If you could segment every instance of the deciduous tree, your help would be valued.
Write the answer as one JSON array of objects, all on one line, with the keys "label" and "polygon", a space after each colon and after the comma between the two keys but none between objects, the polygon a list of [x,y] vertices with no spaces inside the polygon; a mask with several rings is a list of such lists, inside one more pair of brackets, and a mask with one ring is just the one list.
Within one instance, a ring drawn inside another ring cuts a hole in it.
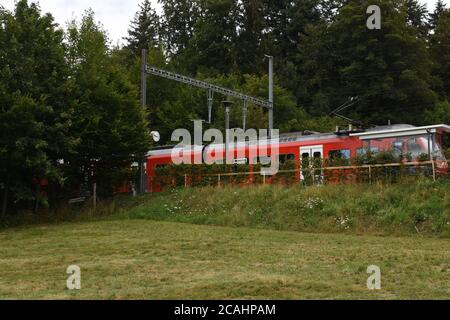
[{"label": "deciduous tree", "polygon": [[142,159],[148,150],[150,141],[149,127],[146,118],[146,111],[139,104],[137,89],[130,80],[125,69],[112,63],[108,47],[108,39],[105,32],[99,24],[95,22],[93,12],[87,11],[80,24],[73,22],[68,28],[68,37],[71,73],[75,80],[75,89],[73,98],[75,105],[74,128],[81,142],[76,149],[76,154],[70,161],[72,174],[81,182],[87,177],[89,182],[97,182],[100,188],[100,192],[107,195],[113,191],[114,184],[112,180],[114,173],[124,168],[129,168],[133,162]]},{"label": "deciduous tree", "polygon": [[58,165],[58,160],[68,154],[76,142],[71,133],[71,116],[72,112],[68,98],[70,86],[63,42],[63,31],[58,28],[50,14],[42,15],[38,4],[30,4],[25,0],[19,0],[13,13],[0,8],[0,181],[3,191],[3,214],[5,214],[8,198],[17,202],[23,200],[34,200],[46,202],[39,189],[41,179],[61,182],[62,177]]}]

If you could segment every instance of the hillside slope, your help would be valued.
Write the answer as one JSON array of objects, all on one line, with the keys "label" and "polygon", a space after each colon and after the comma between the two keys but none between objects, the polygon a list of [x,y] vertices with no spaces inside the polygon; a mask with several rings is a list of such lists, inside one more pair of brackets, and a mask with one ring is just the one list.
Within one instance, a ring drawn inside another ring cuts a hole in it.
[{"label": "hillside slope", "polygon": [[160,220],[212,225],[250,227],[307,232],[345,233],[352,234],[434,236],[450,238],[450,179],[436,182],[424,179],[407,181],[397,184],[384,184],[330,185],[314,187],[292,187],[278,186],[207,188],[181,189],[154,195],[140,200],[144,202],[137,208],[125,215],[132,218]]}]

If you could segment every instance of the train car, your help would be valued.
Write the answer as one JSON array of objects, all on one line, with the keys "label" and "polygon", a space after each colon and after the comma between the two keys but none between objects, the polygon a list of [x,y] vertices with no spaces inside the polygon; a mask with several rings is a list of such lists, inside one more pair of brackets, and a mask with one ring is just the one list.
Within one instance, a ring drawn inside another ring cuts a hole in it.
[{"label": "train car", "polygon": [[[269,139],[262,141],[248,141],[229,145],[228,154],[235,164],[249,164],[252,171],[252,164],[260,163],[267,165],[271,156],[278,155],[281,166],[286,161],[295,161],[298,172],[297,177],[299,181],[305,179],[302,172],[306,163],[310,164],[314,160],[328,160],[335,159],[350,160],[369,152],[376,154],[383,151],[388,151],[395,155],[408,155],[409,159],[404,161],[417,161],[420,157],[435,161],[438,172],[448,172],[448,165],[441,147],[442,135],[450,132],[450,125],[436,125],[420,127],[409,125],[392,125],[363,130],[355,130],[351,128],[330,133],[321,133],[301,132],[282,134],[277,140]],[[195,158],[210,164],[211,158],[224,160],[227,147],[223,144],[212,144],[200,146],[183,146],[156,148],[148,153],[147,164],[147,191],[152,192],[159,192],[163,188],[155,182],[156,168],[173,164],[172,154],[179,154],[193,163]],[[277,144],[276,148],[272,148],[272,144]]]}]

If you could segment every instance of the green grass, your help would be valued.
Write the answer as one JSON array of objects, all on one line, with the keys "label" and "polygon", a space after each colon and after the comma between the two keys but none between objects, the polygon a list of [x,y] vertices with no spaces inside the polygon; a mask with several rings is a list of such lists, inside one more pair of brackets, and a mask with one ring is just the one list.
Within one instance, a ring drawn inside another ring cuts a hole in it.
[{"label": "green grass", "polygon": [[143,201],[138,207],[129,211],[124,215],[131,218],[171,221],[207,225],[260,228],[306,232],[341,233],[346,234],[412,236],[423,235],[450,238],[450,180],[434,182],[427,180],[412,180],[397,184],[384,184],[332,185],[313,187],[288,187],[280,186],[207,188],[193,189],[180,189],[151,196]]},{"label": "green grass", "polygon": [[[448,299],[450,295],[449,287],[450,274],[450,240],[415,237],[403,238],[300,233],[294,232],[205,226],[141,220],[116,220],[65,224],[15,229],[0,232],[0,299],[241,299],[426,299]],[[82,272],[82,288],[79,292],[66,290],[66,268],[73,264],[80,265]],[[374,264],[382,268],[382,290],[374,292],[367,289],[367,267]]]},{"label": "green grass", "polygon": [[321,233],[337,233],[362,235],[405,236],[428,236],[450,238],[450,180],[442,180],[435,182],[428,179],[414,179],[395,184],[381,184],[329,185],[314,187],[292,186],[294,187],[278,186],[227,187],[219,188],[212,187],[179,189],[137,197],[120,196],[101,202],[95,212],[90,208],[89,204],[84,207],[63,207],[53,212],[35,214],[25,213],[9,216],[6,220],[0,221],[0,229],[29,225],[49,224],[62,222],[93,221],[126,218],[189,223],[193,224],[238,227]]},{"label": "green grass", "polygon": [[[346,185],[311,187],[287,187],[277,186],[182,189],[134,198],[123,196],[101,203],[95,213],[88,207],[38,215],[24,214],[5,220],[0,235],[0,299],[336,299],[450,299],[450,181],[419,180],[389,185]],[[74,264],[82,268],[82,291],[66,290],[66,268]],[[379,265],[382,271],[382,291],[369,291],[366,286],[368,265]],[[28,227],[10,228],[15,225],[28,225]]]}]

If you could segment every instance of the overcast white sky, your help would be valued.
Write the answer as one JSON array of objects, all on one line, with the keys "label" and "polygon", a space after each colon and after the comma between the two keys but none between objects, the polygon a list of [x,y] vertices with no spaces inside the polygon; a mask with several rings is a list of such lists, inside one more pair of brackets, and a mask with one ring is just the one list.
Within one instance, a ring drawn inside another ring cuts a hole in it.
[{"label": "overcast white sky", "polygon": [[[135,13],[138,9],[138,5],[142,0],[30,0],[30,2],[39,2],[43,12],[51,12],[59,24],[65,26],[67,22],[74,17],[80,18],[85,9],[92,8],[96,14],[97,20],[101,21],[108,31],[113,44],[115,44],[122,39],[126,35],[129,24]],[[10,10],[14,9],[14,4],[16,0],[0,0],[0,4]],[[420,0],[427,4],[430,10],[433,9],[437,0]],[[160,7],[156,0],[152,0],[157,11],[160,12]],[[444,1],[448,4],[450,0]]]}]

